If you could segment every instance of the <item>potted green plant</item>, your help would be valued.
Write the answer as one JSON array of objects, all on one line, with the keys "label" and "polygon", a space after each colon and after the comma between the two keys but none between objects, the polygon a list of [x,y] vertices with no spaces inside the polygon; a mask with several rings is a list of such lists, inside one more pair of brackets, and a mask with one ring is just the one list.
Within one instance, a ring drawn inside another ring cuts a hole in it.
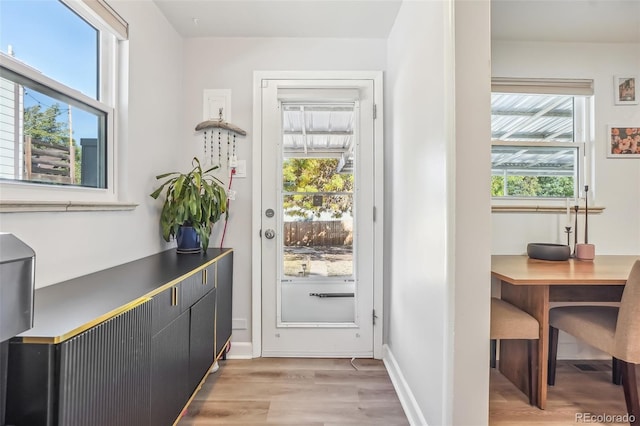
[{"label": "potted green plant", "polygon": [[200,161],[195,156],[192,162],[193,168],[189,173],[172,172],[155,176],[159,180],[167,178],[150,196],[156,200],[165,190],[165,199],[160,218],[160,222],[163,239],[168,242],[172,236],[178,240],[178,252],[198,252],[202,249],[206,250],[214,223],[220,219],[224,213],[227,218],[227,196],[223,182],[210,173],[220,166],[215,166],[203,171]]}]

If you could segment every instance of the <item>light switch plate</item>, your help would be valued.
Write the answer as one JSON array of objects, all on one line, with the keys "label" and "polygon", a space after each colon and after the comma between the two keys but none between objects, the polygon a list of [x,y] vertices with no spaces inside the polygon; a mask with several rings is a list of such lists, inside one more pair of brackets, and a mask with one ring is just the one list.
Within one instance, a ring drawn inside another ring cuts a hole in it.
[{"label": "light switch plate", "polygon": [[246,164],[246,160],[239,160],[237,161],[236,172],[233,178],[246,178],[247,168]]}]

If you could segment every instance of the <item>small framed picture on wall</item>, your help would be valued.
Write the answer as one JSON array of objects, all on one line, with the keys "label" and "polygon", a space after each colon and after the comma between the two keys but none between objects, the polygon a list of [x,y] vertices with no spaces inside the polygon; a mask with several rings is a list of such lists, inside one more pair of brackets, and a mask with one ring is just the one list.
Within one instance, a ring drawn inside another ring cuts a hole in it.
[{"label": "small framed picture on wall", "polygon": [[637,76],[614,76],[614,97],[616,105],[631,105],[638,104],[638,93],[636,88],[637,84]]},{"label": "small framed picture on wall", "polygon": [[640,158],[640,126],[633,127],[623,126],[608,126],[608,141],[607,156],[611,158]]}]

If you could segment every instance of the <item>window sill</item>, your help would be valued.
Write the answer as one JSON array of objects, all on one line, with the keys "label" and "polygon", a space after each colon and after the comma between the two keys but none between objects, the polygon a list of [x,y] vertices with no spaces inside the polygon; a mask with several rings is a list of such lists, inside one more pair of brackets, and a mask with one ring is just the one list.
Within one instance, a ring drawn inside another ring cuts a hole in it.
[{"label": "window sill", "polygon": [[[564,214],[567,212],[566,207],[556,206],[537,206],[533,205],[529,206],[521,205],[520,206],[514,205],[493,205],[491,208],[492,213],[547,213]],[[602,214],[606,207],[593,206],[593,207],[589,206],[589,214]],[[580,207],[578,212],[584,212],[585,208]]]},{"label": "window sill", "polygon": [[139,205],[134,203],[118,202],[87,202],[65,201],[36,201],[2,200],[0,203],[0,213],[13,213],[36,212],[61,212],[66,211],[70,212],[89,211],[122,211],[133,210]]}]

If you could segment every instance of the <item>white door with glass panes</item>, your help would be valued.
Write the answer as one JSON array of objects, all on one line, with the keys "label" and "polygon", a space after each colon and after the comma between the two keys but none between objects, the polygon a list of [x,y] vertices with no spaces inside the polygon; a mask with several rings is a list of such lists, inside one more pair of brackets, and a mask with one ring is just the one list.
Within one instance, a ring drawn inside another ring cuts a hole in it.
[{"label": "white door with glass panes", "polygon": [[314,356],[371,357],[373,353],[374,331],[373,319],[374,293],[374,119],[373,80],[263,80],[261,98],[262,128],[261,248],[262,260],[262,356]]}]

